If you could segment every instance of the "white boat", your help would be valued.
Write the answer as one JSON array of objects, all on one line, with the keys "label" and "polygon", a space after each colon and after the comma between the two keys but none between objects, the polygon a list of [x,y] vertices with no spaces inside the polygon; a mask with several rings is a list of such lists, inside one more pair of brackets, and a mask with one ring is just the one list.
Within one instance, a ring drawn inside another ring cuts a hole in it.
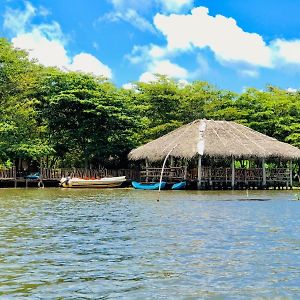
[{"label": "white boat", "polygon": [[121,176],[119,177],[106,177],[99,179],[91,179],[73,178],[65,177],[60,180],[60,183],[62,187],[67,188],[109,188],[122,186],[120,185],[127,180],[125,176]]}]

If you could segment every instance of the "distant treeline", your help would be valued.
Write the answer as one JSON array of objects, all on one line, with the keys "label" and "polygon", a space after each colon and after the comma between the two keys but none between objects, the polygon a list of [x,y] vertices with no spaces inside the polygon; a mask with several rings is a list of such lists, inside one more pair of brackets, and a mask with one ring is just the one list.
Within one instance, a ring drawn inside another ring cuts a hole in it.
[{"label": "distant treeline", "polygon": [[300,147],[300,92],[290,92],[269,85],[264,92],[251,87],[240,94],[225,90],[220,90],[206,82],[196,81],[184,86],[177,82],[163,76],[158,76],[157,81],[149,83],[135,83],[133,90],[119,88],[104,78],[73,72],[65,72],[55,68],[47,68],[34,61],[30,61],[25,51],[14,49],[6,39],[0,39],[0,164],[8,166],[20,159],[29,161],[44,159],[49,167],[92,166],[125,166],[127,153],[133,148],[158,137],[184,124],[200,118],[236,121],[277,139]]}]

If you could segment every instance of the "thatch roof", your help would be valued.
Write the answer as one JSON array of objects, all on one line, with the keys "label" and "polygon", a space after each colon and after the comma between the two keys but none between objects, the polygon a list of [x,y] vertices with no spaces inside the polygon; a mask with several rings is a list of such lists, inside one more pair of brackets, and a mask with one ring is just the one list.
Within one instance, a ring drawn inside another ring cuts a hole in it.
[{"label": "thatch roof", "polygon": [[129,153],[129,159],[134,160],[147,159],[150,161],[156,161],[164,159],[168,152],[174,147],[171,153],[172,156],[190,159],[200,154],[201,155],[212,157],[221,157],[251,158],[267,158],[296,159],[300,159],[300,149],[272,138],[240,124],[230,121],[217,121],[205,120],[197,120],[191,123],[185,125],[161,137],[135,149]]}]

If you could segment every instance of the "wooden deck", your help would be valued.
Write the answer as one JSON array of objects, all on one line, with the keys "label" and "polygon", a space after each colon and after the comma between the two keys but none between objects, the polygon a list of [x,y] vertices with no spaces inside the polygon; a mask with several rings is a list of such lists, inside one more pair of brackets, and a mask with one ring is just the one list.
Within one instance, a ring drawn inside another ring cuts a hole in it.
[{"label": "wooden deck", "polygon": [[140,171],[135,170],[131,169],[99,169],[77,169],[73,168],[65,169],[58,169],[42,168],[40,174],[40,178],[36,179],[25,179],[25,175],[29,175],[29,172],[18,172],[14,166],[12,168],[4,170],[0,170],[0,186],[11,187],[19,187],[36,186],[41,185],[40,182],[42,182],[42,186],[58,186],[60,179],[67,176],[80,178],[93,179],[105,177],[109,177],[126,176],[127,182],[129,183],[133,180],[140,180]]},{"label": "wooden deck", "polygon": [[[28,173],[17,172],[15,167],[5,170],[0,170],[0,186],[37,186],[40,181],[47,185],[56,186],[62,177],[95,178],[101,178],[107,176],[126,176],[128,184],[133,180],[139,181],[152,182],[159,181],[161,173],[161,168],[148,168],[142,171],[131,169],[119,169],[115,170],[101,169],[96,170],[84,169],[51,169],[43,168],[39,179],[33,180],[24,178]],[[261,188],[292,188],[292,183],[291,174],[289,168],[266,169],[265,182],[263,181],[263,168],[243,169],[235,169],[234,176],[234,189]],[[217,168],[203,167],[201,170],[201,189],[227,189],[232,188],[232,172],[231,168]],[[194,169],[188,170],[184,167],[165,168],[163,175],[163,180],[172,183],[187,179],[191,188],[195,186],[198,181],[198,170]]]},{"label": "wooden deck", "polygon": [[[263,168],[258,168],[248,169],[236,168],[234,176],[234,188],[240,189],[251,188],[288,188],[292,187],[292,184],[290,170],[286,168],[266,169],[266,183],[263,182]],[[225,189],[232,188],[232,168],[217,168],[203,167],[201,170],[201,189]],[[196,169],[187,170],[183,167],[179,168],[166,168],[163,174],[163,180],[169,182],[174,182],[185,179],[192,183],[198,181],[198,170]],[[158,181],[161,175],[161,168],[148,168],[145,170],[141,171],[141,180],[147,182]]]}]

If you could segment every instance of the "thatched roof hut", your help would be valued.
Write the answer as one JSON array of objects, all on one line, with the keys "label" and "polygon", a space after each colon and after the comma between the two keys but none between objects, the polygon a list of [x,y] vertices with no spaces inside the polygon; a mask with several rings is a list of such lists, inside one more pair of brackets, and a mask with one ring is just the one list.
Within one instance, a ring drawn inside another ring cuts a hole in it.
[{"label": "thatched roof hut", "polygon": [[224,158],[229,157],[248,159],[255,158],[267,159],[272,158],[278,158],[286,160],[295,160],[300,159],[300,149],[272,138],[240,124],[230,121],[203,120],[197,120],[181,127],[157,139],[135,149],[129,153],[129,159],[134,160],[148,159],[150,161],[158,161],[164,159],[170,150],[173,148],[171,156],[190,159],[197,156],[220,157]]}]

